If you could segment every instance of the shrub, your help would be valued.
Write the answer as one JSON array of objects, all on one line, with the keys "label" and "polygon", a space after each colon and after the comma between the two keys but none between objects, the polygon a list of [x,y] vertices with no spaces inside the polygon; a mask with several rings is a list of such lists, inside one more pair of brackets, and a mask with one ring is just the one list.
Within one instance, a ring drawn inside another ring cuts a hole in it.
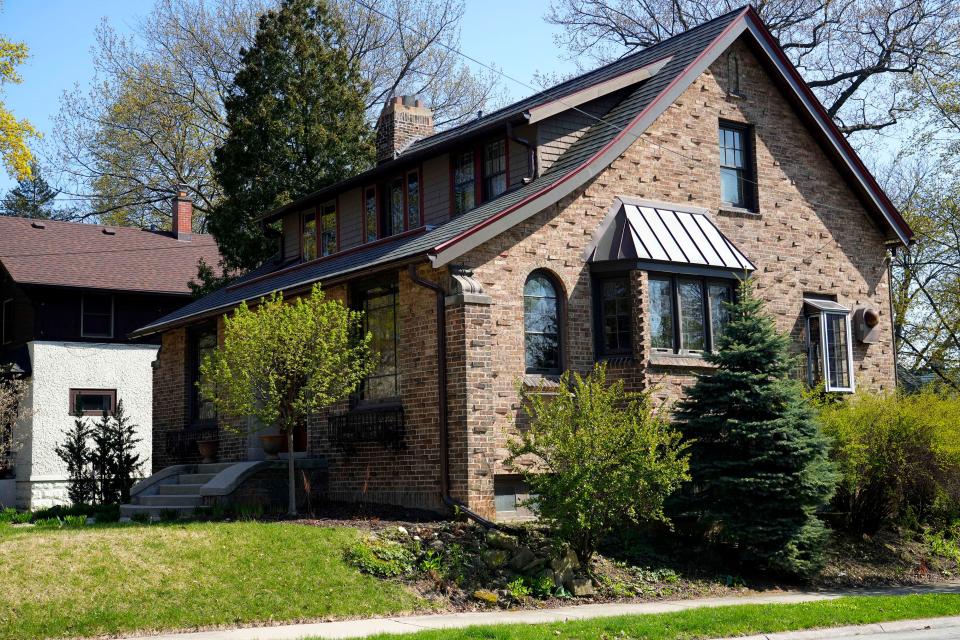
[{"label": "shrub", "polygon": [[717,368],[698,377],[677,409],[677,424],[690,445],[690,474],[692,479],[677,505],[679,512],[695,520],[713,543],[721,544],[736,553],[741,560],[784,573],[807,575],[819,569],[827,530],[816,514],[833,495],[837,477],[828,458],[829,444],[819,430],[799,384],[790,378],[794,365],[789,338],[778,330],[748,280],[741,284],[736,302],[724,305],[730,318],[717,342],[717,350],[704,357]]},{"label": "shrub", "polygon": [[11,520],[10,519],[11,524],[25,524],[31,522],[33,516],[32,512],[28,511],[21,511],[23,512],[18,512],[12,515]]},{"label": "shrub", "polygon": [[885,525],[903,522],[909,517],[921,523],[948,525],[960,512],[960,398],[927,391],[915,395],[859,393],[841,402],[818,403],[818,418],[825,433],[833,440],[832,455],[840,470],[841,477],[834,505],[843,515],[843,524],[853,532],[872,534]]},{"label": "shrub", "polygon": [[39,528],[60,528],[63,526],[63,522],[58,518],[52,517],[48,518],[38,519],[34,521],[35,526]]},{"label": "shrub", "polygon": [[91,430],[84,418],[76,418],[73,428],[66,432],[66,441],[55,448],[55,454],[67,465],[68,479],[68,495],[72,503],[76,505],[90,504],[95,500],[95,486],[92,469],[90,465],[91,451],[88,443],[91,435]]},{"label": "shrub", "polygon": [[84,515],[68,515],[64,517],[63,523],[65,527],[75,528],[84,527],[87,523],[87,517]]},{"label": "shrub", "polygon": [[396,577],[407,574],[413,571],[415,564],[415,555],[399,543],[388,541],[372,540],[358,542],[346,552],[346,558],[348,562],[363,572],[380,577]]},{"label": "shrub", "polygon": [[99,487],[99,500],[101,504],[121,504],[129,502],[131,489],[135,483],[135,477],[145,463],[136,451],[136,445],[142,441],[136,435],[137,425],[131,423],[124,410],[123,400],[119,400],[112,416],[105,415],[94,426],[91,431],[94,446],[90,455],[90,461]]},{"label": "shrub", "polygon": [[[533,502],[542,520],[572,546],[586,567],[600,539],[630,524],[665,520],[663,502],[687,477],[688,462],[678,433],[671,428],[666,418],[653,412],[649,394],[626,393],[622,380],[607,385],[605,367],[598,364],[586,378],[570,371],[563,375],[555,395],[547,398],[538,391],[520,390],[524,405],[532,420],[531,426],[509,444],[510,456],[507,461],[522,474],[536,498]],[[521,456],[531,456],[537,465],[521,467],[516,464]]]}]

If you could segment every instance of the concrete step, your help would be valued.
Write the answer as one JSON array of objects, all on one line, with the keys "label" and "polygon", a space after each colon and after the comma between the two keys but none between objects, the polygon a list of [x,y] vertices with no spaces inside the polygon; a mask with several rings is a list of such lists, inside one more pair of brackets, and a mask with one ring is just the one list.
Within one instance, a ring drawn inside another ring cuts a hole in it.
[{"label": "concrete step", "polygon": [[232,466],[235,463],[212,463],[208,464],[198,464],[196,470],[197,473],[206,474],[216,474]]},{"label": "concrete step", "polygon": [[199,484],[163,484],[158,486],[156,495],[199,495],[200,489],[205,485]]},{"label": "concrete step", "polygon": [[166,507],[142,505],[121,505],[120,510],[120,522],[129,521],[134,515],[141,514],[145,514],[154,520],[161,520],[161,514],[169,512],[176,511],[182,517],[194,514],[194,507],[183,506],[179,507]]},{"label": "concrete step", "polygon": [[147,496],[139,496],[137,499],[139,505],[147,506],[168,507],[174,508],[177,507],[193,507],[200,506],[201,502],[201,496],[197,495],[149,495]]},{"label": "concrete step", "polygon": [[178,483],[182,485],[197,485],[195,484],[203,485],[210,481],[216,474],[210,473],[196,473],[194,474],[185,474],[178,476]]}]

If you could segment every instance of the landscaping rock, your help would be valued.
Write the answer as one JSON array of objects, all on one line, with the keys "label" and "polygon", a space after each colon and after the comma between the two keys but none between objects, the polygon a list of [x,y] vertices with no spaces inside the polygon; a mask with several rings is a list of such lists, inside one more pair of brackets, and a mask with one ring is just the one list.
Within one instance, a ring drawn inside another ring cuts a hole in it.
[{"label": "landscaping rock", "polygon": [[486,536],[486,541],[488,545],[495,548],[513,552],[519,548],[519,542],[514,536],[495,530],[490,530]]},{"label": "landscaping rock", "polygon": [[510,561],[510,567],[517,571],[522,571],[524,567],[530,565],[537,560],[535,555],[528,547],[521,547],[515,551]]},{"label": "landscaping rock", "polygon": [[569,570],[572,571],[581,567],[576,553],[570,547],[566,547],[565,553],[551,560],[551,568],[557,572],[565,572]]},{"label": "landscaping rock", "polygon": [[509,560],[509,555],[507,551],[499,549],[487,549],[482,554],[482,559],[487,566],[494,569],[502,568]]},{"label": "landscaping rock", "polygon": [[563,571],[553,571],[552,573],[555,586],[558,588],[570,583],[573,578],[573,569],[567,569]]},{"label": "landscaping rock", "polygon": [[474,599],[489,605],[496,605],[498,601],[498,595],[492,591],[486,590],[475,590],[472,595]]},{"label": "landscaping rock", "polygon": [[531,575],[538,572],[545,567],[547,561],[545,558],[541,558],[537,557],[532,561],[520,569],[520,572],[526,574]]},{"label": "landscaping rock", "polygon": [[572,578],[566,586],[566,587],[574,597],[586,597],[593,596],[595,593],[592,582],[589,578]]}]

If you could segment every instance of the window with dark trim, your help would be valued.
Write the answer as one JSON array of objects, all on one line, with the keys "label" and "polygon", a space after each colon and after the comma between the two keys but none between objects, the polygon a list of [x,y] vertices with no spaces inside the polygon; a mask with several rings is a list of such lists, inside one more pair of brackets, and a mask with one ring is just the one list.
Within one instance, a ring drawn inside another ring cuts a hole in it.
[{"label": "window with dark trim", "polygon": [[525,367],[527,373],[554,374],[560,373],[562,367],[561,312],[560,288],[555,278],[543,271],[534,271],[527,279],[523,289],[525,353]]},{"label": "window with dark trim", "polygon": [[192,332],[190,344],[190,357],[189,396],[191,400],[191,420],[195,423],[211,423],[216,421],[216,412],[212,401],[203,397],[199,390],[198,385],[202,380],[200,365],[217,348],[218,338],[216,325],[211,324],[200,327]]},{"label": "window with dark trim", "polygon": [[501,139],[487,143],[483,149],[483,200],[488,201],[502,195],[507,189],[507,165],[505,140]]},{"label": "window with dark trim", "polygon": [[629,278],[627,274],[597,276],[594,280],[594,315],[596,331],[596,351],[598,356],[623,356],[632,354],[632,307]]},{"label": "window with dark trim", "polygon": [[358,294],[357,307],[364,312],[364,332],[372,334],[371,350],[380,355],[376,370],[366,378],[361,387],[360,396],[361,401],[384,402],[398,399],[400,395],[398,357],[398,286],[394,283],[371,286],[362,290]]},{"label": "window with dark trim", "polygon": [[336,201],[323,204],[320,210],[320,250],[322,256],[328,256],[336,253],[338,245],[337,228],[337,210]]},{"label": "window with dark trim", "polygon": [[302,257],[304,261],[314,260],[318,255],[317,228],[316,214],[315,211],[308,211],[303,214],[303,230]]},{"label": "window with dark trim", "polygon": [[92,338],[113,338],[113,297],[108,294],[83,294],[81,301],[81,336]]},{"label": "window with dark trim", "polygon": [[420,197],[420,184],[419,171],[415,170],[407,173],[406,178],[406,195],[407,229],[416,229],[423,225]]},{"label": "window with dark trim", "polygon": [[363,204],[364,216],[364,242],[374,242],[378,237],[378,218],[377,191],[375,187],[367,187],[364,192],[364,200]]},{"label": "window with dark trim", "polygon": [[12,298],[3,301],[2,316],[2,344],[8,344],[12,342],[14,337],[14,301]]},{"label": "window with dark trim", "polygon": [[721,122],[719,129],[720,169],[720,182],[721,200],[723,204],[744,209],[753,209],[755,205],[755,189],[756,177],[753,167],[751,129],[746,125]]},{"label": "window with dark trim", "polygon": [[77,416],[87,416],[100,417],[105,414],[113,415],[116,405],[117,389],[69,389],[69,399],[70,415]]},{"label": "window with dark trim", "polygon": [[651,275],[648,282],[650,311],[651,349],[657,353],[699,354],[716,348],[716,344],[730,316],[723,303],[733,301],[733,282],[678,275]]},{"label": "window with dark trim", "polygon": [[453,215],[455,216],[463,214],[476,206],[476,179],[475,156],[473,149],[454,154],[453,169]]},{"label": "window with dark trim", "polygon": [[404,228],[405,210],[404,212],[405,200],[405,193],[404,182],[402,178],[398,177],[388,183],[387,187],[384,191],[383,218],[381,225],[381,233],[382,237],[386,237],[403,232]]}]

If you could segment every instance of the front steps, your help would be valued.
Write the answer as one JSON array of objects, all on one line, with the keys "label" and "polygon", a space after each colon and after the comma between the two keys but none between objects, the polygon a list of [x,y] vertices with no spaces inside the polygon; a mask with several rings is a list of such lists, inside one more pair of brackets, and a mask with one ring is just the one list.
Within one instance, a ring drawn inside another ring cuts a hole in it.
[{"label": "front steps", "polygon": [[202,489],[219,474],[239,463],[214,463],[212,464],[182,465],[165,469],[134,487],[131,496],[131,503],[120,507],[121,522],[128,521],[135,515],[143,514],[154,521],[175,513],[180,517],[193,515],[203,504]]}]

